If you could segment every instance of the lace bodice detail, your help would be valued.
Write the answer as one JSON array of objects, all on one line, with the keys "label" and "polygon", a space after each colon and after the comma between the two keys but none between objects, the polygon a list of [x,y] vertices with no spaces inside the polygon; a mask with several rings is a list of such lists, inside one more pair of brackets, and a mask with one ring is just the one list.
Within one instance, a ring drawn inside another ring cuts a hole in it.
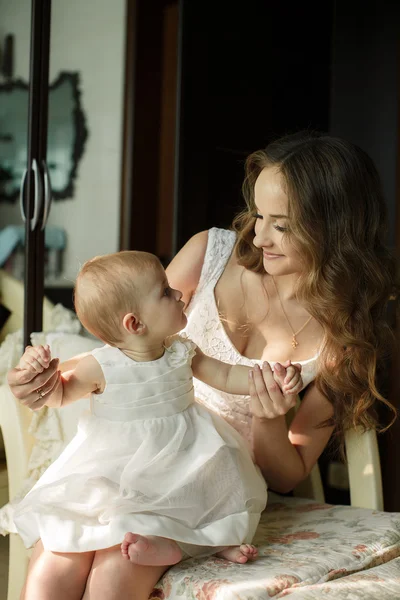
[{"label": "lace bodice detail", "polygon": [[[228,336],[221,321],[215,299],[215,287],[224,270],[233,250],[237,235],[232,231],[215,228],[211,228],[208,234],[208,242],[202,270],[198,286],[189,304],[187,311],[188,321],[185,332],[195,343],[206,354],[230,364],[239,364],[249,366],[261,364],[262,360],[250,359],[240,354]],[[230,394],[217,390],[194,378],[195,394],[198,400],[210,409],[222,416],[251,444],[251,414],[249,408],[249,397]],[[308,385],[316,376],[316,357],[307,361],[301,361],[304,386]],[[275,361],[268,361],[273,369]]]}]

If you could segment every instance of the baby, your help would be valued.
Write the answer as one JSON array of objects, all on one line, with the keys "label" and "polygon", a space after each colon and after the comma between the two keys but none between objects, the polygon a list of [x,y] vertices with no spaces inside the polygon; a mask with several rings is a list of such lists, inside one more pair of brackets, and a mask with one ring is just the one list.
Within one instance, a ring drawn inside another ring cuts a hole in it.
[{"label": "baby", "polygon": [[[86,329],[107,344],[80,359],[72,370],[59,374],[58,384],[47,395],[46,406],[61,407],[90,394],[90,412],[81,417],[76,436],[17,507],[14,522],[27,548],[41,539],[45,550],[58,553],[91,552],[121,544],[122,555],[139,565],[172,565],[187,557],[213,554],[241,564],[256,556],[257,550],[251,543],[267,498],[266,484],[242,437],[219,416],[209,411],[194,399],[193,376],[218,389],[235,394],[248,394],[249,367],[226,364],[205,355],[191,340],[176,334],[186,326],[186,318],[180,292],[170,288],[162,265],[154,255],[143,252],[125,251],[94,258],[83,265],[75,284],[75,304],[77,315]],[[39,373],[47,368],[51,359],[48,346],[27,347],[18,367]],[[279,365],[273,376],[284,392],[295,394],[302,388],[300,368],[290,364],[286,369]],[[46,389],[37,392],[44,396]]]}]

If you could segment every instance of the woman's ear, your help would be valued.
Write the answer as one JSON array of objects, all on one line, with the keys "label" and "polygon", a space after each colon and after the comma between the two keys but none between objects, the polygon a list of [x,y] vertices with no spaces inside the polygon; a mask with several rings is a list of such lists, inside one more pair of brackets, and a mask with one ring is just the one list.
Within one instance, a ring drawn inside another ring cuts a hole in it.
[{"label": "woman's ear", "polygon": [[132,313],[127,313],[123,318],[122,324],[124,328],[128,333],[136,335],[140,335],[144,333],[146,329],[146,325],[139,320],[139,318]]}]

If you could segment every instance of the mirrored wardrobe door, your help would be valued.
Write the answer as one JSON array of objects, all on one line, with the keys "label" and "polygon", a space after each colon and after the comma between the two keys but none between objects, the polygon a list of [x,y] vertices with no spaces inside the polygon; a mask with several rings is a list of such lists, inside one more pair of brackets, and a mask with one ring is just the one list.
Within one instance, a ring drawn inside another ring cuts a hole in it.
[{"label": "mirrored wardrobe door", "polygon": [[52,11],[50,45],[48,144],[47,159],[48,180],[51,184],[52,200],[45,231],[46,252],[45,269],[45,293],[51,299],[72,307],[72,289],[79,266],[92,256],[119,250],[119,242],[124,79],[125,73],[126,0],[52,0]]},{"label": "mirrored wardrobe door", "polygon": [[21,181],[27,165],[28,155],[28,93],[30,58],[31,28],[31,0],[0,0],[0,267],[20,279],[24,279],[24,240],[25,230],[21,215],[19,198]]},{"label": "mirrored wardrobe door", "polygon": [[[26,10],[25,2],[13,2],[12,6],[3,4],[3,8],[7,8],[6,14],[17,33],[6,35],[4,43],[4,53],[7,59],[2,62],[2,75],[8,80],[3,87],[3,93],[18,97],[19,102],[3,102],[3,128],[6,142],[10,143],[11,164],[6,162],[2,172],[2,196],[5,201],[16,202],[19,198],[20,218],[25,225],[13,227],[16,213],[6,217],[5,221],[10,224],[2,232],[3,236],[15,235],[15,250],[18,251],[18,246],[24,248],[24,284],[23,341],[26,346],[30,341],[30,333],[42,328],[43,267],[43,245],[44,235],[40,225],[42,206],[42,165],[46,155],[47,131],[48,42],[49,36],[51,0],[32,0],[30,18],[28,22],[24,21]],[[25,81],[14,76],[14,48],[29,40],[29,47],[24,49],[25,56],[29,58],[29,71]],[[27,129],[26,144],[23,143],[24,129]],[[22,174],[21,181],[18,188],[17,180]],[[21,125],[25,120],[26,128]]]}]

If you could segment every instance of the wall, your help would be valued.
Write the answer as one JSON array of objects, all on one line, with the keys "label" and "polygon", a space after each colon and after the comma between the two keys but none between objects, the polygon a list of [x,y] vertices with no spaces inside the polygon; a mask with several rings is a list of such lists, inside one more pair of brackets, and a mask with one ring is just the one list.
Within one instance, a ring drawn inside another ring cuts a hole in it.
[{"label": "wall", "polygon": [[189,0],[180,0],[183,7],[181,22],[179,113],[178,121],[179,137],[176,152],[179,161],[177,187],[178,207],[177,246],[178,250],[196,232],[213,226],[224,227],[229,226],[233,217],[244,205],[241,191],[246,156],[279,136],[304,128],[327,129],[329,121],[330,67],[333,1],[296,3],[249,0],[245,3],[232,3],[226,11],[227,2],[215,2],[211,20],[206,3],[200,4]]},{"label": "wall", "polygon": [[331,133],[345,138],[359,145],[371,156],[379,170],[388,207],[390,228],[389,241],[391,245],[395,246],[395,231],[397,196],[397,183],[399,95],[399,57],[400,5],[386,0],[379,4],[379,9],[373,0],[353,0],[352,4],[344,0],[336,0],[336,6],[333,48],[331,111]]},{"label": "wall", "polygon": [[[48,224],[66,228],[68,241],[64,259],[64,271],[61,283],[73,280],[81,263],[95,254],[117,251],[119,247],[119,234],[121,147],[124,75],[125,15],[125,0],[52,0],[52,13],[50,83],[54,81],[60,71],[79,71],[81,82],[81,99],[89,133],[84,154],[78,167],[74,198],[53,202]],[[28,80],[30,34],[29,30],[30,12],[30,0],[0,0],[0,41],[8,33],[15,33],[14,77]],[[18,206],[2,203],[0,207],[0,226],[21,222]]]},{"label": "wall", "polygon": [[[332,89],[331,132],[350,140],[363,148],[375,161],[381,177],[389,213],[389,243],[399,256],[400,239],[398,195],[399,173],[399,99],[400,67],[399,63],[400,21],[400,3],[384,0],[378,4],[373,0],[354,0],[350,3],[344,0],[336,0],[334,40],[334,58],[332,68]],[[400,436],[400,419],[385,433],[378,436],[382,468],[385,509],[391,511],[400,511],[400,449],[398,441]],[[389,369],[381,381],[382,391],[400,410],[398,376],[400,361],[400,323],[397,319],[396,333],[397,341],[397,352],[393,354]],[[388,413],[380,406],[380,416],[383,423],[387,423]]]}]

